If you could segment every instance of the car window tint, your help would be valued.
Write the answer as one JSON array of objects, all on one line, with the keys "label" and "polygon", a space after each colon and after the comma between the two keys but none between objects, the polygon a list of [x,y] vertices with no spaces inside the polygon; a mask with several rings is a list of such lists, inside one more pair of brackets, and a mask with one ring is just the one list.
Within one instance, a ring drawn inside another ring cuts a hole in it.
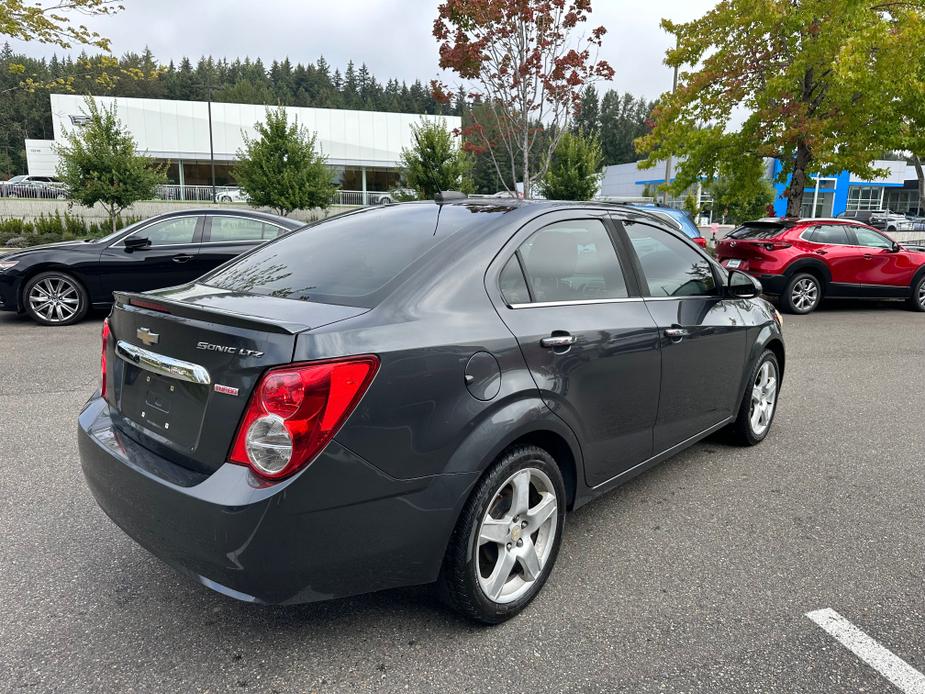
[{"label": "car window tint", "polygon": [[871,230],[860,227],[855,227],[854,230],[858,245],[867,247],[884,248],[890,248],[893,244],[887,239],[878,233]]},{"label": "car window tint", "polygon": [[519,249],[535,302],[570,301],[593,299],[623,298],[629,296],[621,267],[609,235],[601,220],[591,219],[555,223],[533,234]]},{"label": "car window tint", "polygon": [[500,274],[499,283],[503,298],[508,305],[522,304],[531,302],[525,278],[516,255],[511,257],[505,265]]},{"label": "car window tint", "polygon": [[150,225],[139,231],[136,236],[140,238],[147,238],[152,246],[176,244],[192,244],[199,217],[183,217],[170,219]]},{"label": "car window tint", "polygon": [[[506,213],[510,208],[483,205],[450,205],[440,213],[440,205],[410,203],[406,205],[382,206],[331,218],[289,233],[209,275],[202,280],[205,284],[231,290],[291,299],[369,307],[377,305],[404,272],[412,270],[425,254],[437,253],[437,248],[471,226],[473,235],[482,232],[493,219]],[[443,219],[462,215],[469,224],[443,227]],[[438,231],[438,213],[442,222]]]},{"label": "car window tint", "polygon": [[741,226],[728,234],[728,238],[735,239],[768,239],[776,237],[783,232],[785,228],[783,225],[775,223],[752,223]]},{"label": "car window tint", "polygon": [[846,245],[850,243],[845,226],[839,225],[821,225],[815,227],[806,239],[821,244]]},{"label": "car window tint", "polygon": [[262,239],[267,240],[276,238],[287,232],[288,230],[270,223],[263,223]]},{"label": "car window tint", "polygon": [[213,242],[258,241],[264,239],[264,225],[262,221],[245,217],[229,216],[213,216],[211,220],[211,229],[209,240]]},{"label": "car window tint", "polygon": [[718,291],[710,263],[685,242],[666,231],[635,222],[625,222],[626,230],[638,257],[649,288],[649,295],[654,297],[675,296],[692,296],[715,295]]}]

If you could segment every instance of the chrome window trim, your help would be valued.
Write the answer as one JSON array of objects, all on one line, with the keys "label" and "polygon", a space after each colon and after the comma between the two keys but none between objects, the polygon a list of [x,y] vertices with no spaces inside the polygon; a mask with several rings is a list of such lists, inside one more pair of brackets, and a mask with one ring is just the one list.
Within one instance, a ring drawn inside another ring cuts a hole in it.
[{"label": "chrome window trim", "polygon": [[670,301],[700,299],[710,299],[715,300],[722,299],[722,295],[693,295],[662,297],[630,297],[607,299],[572,300],[564,301],[540,302],[511,304],[506,304],[508,308],[515,310],[534,308],[541,308],[603,304],[626,303],[656,301]]},{"label": "chrome window trim", "polygon": [[131,344],[123,340],[118,340],[116,347],[115,354],[125,361],[152,373],[200,385],[208,385],[212,382],[209,373],[203,366],[158,354]]},{"label": "chrome window trim", "polygon": [[[204,217],[201,213],[197,214],[186,214],[173,217],[168,220],[155,220],[118,239],[109,245],[107,249],[113,248],[118,246],[124,248],[124,241],[128,238],[133,236],[161,222],[172,221],[179,219],[195,218]],[[151,248],[160,248],[181,246],[200,245],[194,241],[186,243],[166,244],[155,246],[151,246]]]},{"label": "chrome window trim", "polygon": [[508,304],[508,307],[514,310],[532,308],[543,308],[569,306],[607,304],[619,303],[640,302],[645,300],[641,297],[621,297],[623,298],[601,299],[573,300]]}]

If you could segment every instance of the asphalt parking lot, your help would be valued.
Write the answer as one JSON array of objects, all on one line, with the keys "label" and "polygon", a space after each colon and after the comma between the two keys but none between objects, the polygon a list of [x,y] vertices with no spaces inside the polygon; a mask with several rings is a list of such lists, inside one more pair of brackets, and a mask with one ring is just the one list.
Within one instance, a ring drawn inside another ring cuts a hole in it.
[{"label": "asphalt parking lot", "polygon": [[519,618],[495,628],[473,626],[441,608],[427,589],[405,589],[321,604],[272,609],[238,603],[187,581],[139,548],[103,515],[83,484],[75,443],[75,415],[97,383],[100,316],[71,328],[45,329],[10,314],[0,314],[0,610],[0,691],[585,692],[901,692],[804,615],[827,607],[836,611],[918,671],[925,671],[925,318],[895,306],[856,303],[825,308],[808,317],[784,317],[789,358],[777,418],[769,439],[752,450],[732,447],[721,437],[710,439],[570,516],[557,566],[541,596]]}]

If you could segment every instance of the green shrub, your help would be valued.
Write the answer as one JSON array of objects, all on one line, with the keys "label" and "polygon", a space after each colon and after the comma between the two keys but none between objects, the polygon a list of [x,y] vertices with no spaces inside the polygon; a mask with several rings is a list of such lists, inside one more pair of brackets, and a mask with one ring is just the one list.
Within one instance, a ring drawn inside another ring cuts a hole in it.
[{"label": "green shrub", "polygon": [[[79,216],[70,214],[66,212],[62,215],[56,211],[54,215],[42,215],[30,221],[19,218],[0,219],[0,247],[24,247],[69,240],[89,238],[100,238],[110,232],[109,220],[105,220],[98,222],[88,221]],[[125,219],[117,218],[117,228],[122,228],[141,219],[137,217],[129,217]]]}]

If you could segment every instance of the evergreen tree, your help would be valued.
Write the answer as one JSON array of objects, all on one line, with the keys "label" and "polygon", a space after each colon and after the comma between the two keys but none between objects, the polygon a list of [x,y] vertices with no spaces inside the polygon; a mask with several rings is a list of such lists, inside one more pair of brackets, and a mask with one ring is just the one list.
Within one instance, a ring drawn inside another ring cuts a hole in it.
[{"label": "evergreen tree", "polygon": [[596,195],[599,187],[602,157],[601,145],[596,135],[585,136],[568,132],[563,134],[553,154],[548,170],[540,183],[540,191],[546,198],[556,200],[589,200]]}]

